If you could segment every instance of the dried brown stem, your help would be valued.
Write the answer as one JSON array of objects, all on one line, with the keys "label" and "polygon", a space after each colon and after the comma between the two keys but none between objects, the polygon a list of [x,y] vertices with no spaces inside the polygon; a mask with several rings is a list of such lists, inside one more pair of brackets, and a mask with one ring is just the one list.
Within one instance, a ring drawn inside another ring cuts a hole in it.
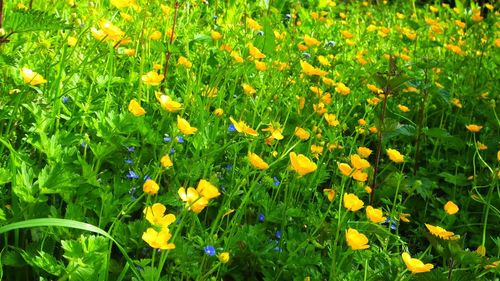
[{"label": "dried brown stem", "polygon": [[[170,35],[169,42],[169,46],[173,43],[175,31],[175,28],[177,20],[178,13],[179,3],[177,0],[175,3],[175,10],[173,22]],[[170,50],[168,50],[165,55],[166,59],[165,61],[164,72],[164,77],[165,81],[161,86],[161,91],[164,92],[164,90],[167,78],[169,63],[170,58],[172,54]]]}]

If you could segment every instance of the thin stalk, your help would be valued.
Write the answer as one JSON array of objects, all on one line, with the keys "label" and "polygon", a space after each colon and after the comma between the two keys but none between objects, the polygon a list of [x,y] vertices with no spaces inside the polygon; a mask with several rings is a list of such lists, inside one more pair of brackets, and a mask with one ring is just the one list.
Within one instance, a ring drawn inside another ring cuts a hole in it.
[{"label": "thin stalk", "polygon": [[[179,6],[179,2],[177,0],[175,3],[175,10],[174,17],[169,40],[169,46],[171,46],[174,38],[175,28],[177,20]],[[169,60],[172,54],[170,50],[168,50],[165,54],[165,61],[164,72],[163,74],[165,83],[162,83],[161,88],[161,92],[164,92],[164,90],[167,78],[169,64]]]},{"label": "thin stalk", "polygon": [[382,146],[383,128],[384,121],[386,112],[388,96],[389,95],[388,91],[383,93],[384,97],[381,114],[380,116],[380,120],[381,128],[379,128],[379,130],[377,140],[377,146],[375,162],[373,178],[372,183],[372,193],[370,199],[370,204],[372,204],[374,199],[377,186],[377,182],[376,181],[379,170],[379,163],[381,155]]},{"label": "thin stalk", "polygon": [[[2,28],[3,24],[3,0],[0,0],[0,29]],[[3,37],[2,35],[1,37]]]},{"label": "thin stalk", "polygon": [[[415,176],[417,172],[419,166],[420,150],[420,143],[423,125],[424,125],[425,115],[425,107],[429,91],[425,89],[420,103],[418,117],[418,122],[417,133],[415,143],[416,141],[415,159],[413,175]],[[428,72],[426,68],[424,71],[425,75],[424,82],[424,86],[427,85],[428,81]]]}]

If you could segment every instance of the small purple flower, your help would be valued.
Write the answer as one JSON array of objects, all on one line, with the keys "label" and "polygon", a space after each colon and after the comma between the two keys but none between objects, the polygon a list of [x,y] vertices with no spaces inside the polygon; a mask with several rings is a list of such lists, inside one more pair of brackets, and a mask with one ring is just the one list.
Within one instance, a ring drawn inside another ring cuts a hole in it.
[{"label": "small purple flower", "polygon": [[228,170],[232,170],[233,166],[230,162],[229,165],[228,163],[225,169]]},{"label": "small purple flower", "polygon": [[134,162],[130,159],[127,159],[123,161],[128,164],[132,164]]},{"label": "small purple flower", "polygon": [[67,96],[63,96],[62,98],[62,102],[65,104],[68,103],[69,99]]},{"label": "small purple flower", "polygon": [[281,231],[279,230],[277,230],[275,234],[276,238],[281,239]]},{"label": "small purple flower", "polygon": [[163,140],[166,142],[170,142],[172,140],[170,136],[168,134],[164,134],[164,136]]},{"label": "small purple flower", "polygon": [[127,146],[127,151],[130,152],[135,152],[135,147],[133,146],[129,146],[128,148]]},{"label": "small purple flower", "polygon": [[204,250],[207,255],[212,256],[216,255],[216,251],[214,247],[210,245],[205,247],[204,246]]},{"label": "small purple flower", "polygon": [[280,181],[276,178],[278,177],[273,177],[274,184],[275,186],[279,186],[280,185]]},{"label": "small purple flower", "polygon": [[260,222],[264,222],[265,218],[265,215],[262,213],[261,212],[258,216],[259,223]]},{"label": "small purple flower", "polygon": [[170,154],[174,154],[176,152],[175,148],[171,148],[170,150]]},{"label": "small purple flower", "polygon": [[143,178],[144,181],[150,180],[152,178],[148,175],[145,175]]},{"label": "small purple flower", "polygon": [[86,148],[87,147],[87,143],[84,141],[82,141],[81,146],[81,147]]},{"label": "small purple flower", "polygon": [[309,59],[311,56],[309,53],[305,52],[301,54],[307,59]]},{"label": "small purple flower", "polygon": [[327,45],[331,47],[335,47],[336,43],[337,42],[332,41],[328,41]]},{"label": "small purple flower", "polygon": [[176,139],[178,143],[184,143],[184,140],[182,136],[177,136]]},{"label": "small purple flower", "polygon": [[129,171],[126,176],[128,177],[126,178],[133,179],[137,179],[138,177],[138,176],[133,170],[129,170]]},{"label": "small purple flower", "polygon": [[388,217],[387,217],[385,221],[384,220],[384,224],[386,224],[390,223],[390,229],[395,230],[396,230],[397,227],[396,222]]},{"label": "small purple flower", "polygon": [[230,124],[228,128],[228,131],[231,132],[235,132],[236,130],[236,129],[233,124]]}]

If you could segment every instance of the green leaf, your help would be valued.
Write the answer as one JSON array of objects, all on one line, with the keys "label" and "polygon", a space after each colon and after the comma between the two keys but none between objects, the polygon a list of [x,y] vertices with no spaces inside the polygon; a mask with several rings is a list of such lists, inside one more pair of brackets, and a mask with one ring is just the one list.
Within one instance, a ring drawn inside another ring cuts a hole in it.
[{"label": "green leaf", "polygon": [[134,274],[140,279],[140,275],[135,266],[134,263],[125,250],[121,245],[117,243],[115,239],[109,234],[105,231],[93,225],[73,220],[62,219],[56,218],[42,218],[38,219],[34,219],[17,222],[13,223],[0,227],[0,234],[17,229],[27,228],[42,227],[54,226],[59,227],[64,227],[78,229],[95,233],[99,234],[111,240],[117,247],[130,265],[130,267]]},{"label": "green leaf", "polygon": [[468,185],[467,179],[465,175],[461,173],[459,173],[455,175],[453,175],[447,172],[442,172],[438,174],[438,175],[444,178],[445,181],[454,185],[460,186],[464,186]]},{"label": "green leaf", "polygon": [[25,251],[21,251],[21,254],[26,262],[28,262],[30,265],[41,269],[52,275],[59,276],[64,272],[64,263],[60,262],[53,256],[43,251],[38,251],[39,254],[34,256],[32,254]]},{"label": "green leaf", "polygon": [[17,33],[22,32],[38,31],[57,30],[71,29],[73,27],[69,24],[68,24],[62,19],[54,15],[44,11],[34,10],[26,10],[16,9],[18,10],[13,10],[5,15],[4,24],[4,29],[8,32],[13,32]]},{"label": "green leaf", "polygon": [[11,182],[11,176],[10,172],[6,169],[2,168],[0,168],[0,185],[2,185]]}]

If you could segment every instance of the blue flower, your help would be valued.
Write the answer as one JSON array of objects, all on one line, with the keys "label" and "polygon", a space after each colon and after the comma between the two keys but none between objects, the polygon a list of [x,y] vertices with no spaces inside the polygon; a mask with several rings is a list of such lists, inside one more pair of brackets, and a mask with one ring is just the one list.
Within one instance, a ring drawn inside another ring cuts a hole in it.
[{"label": "blue flower", "polygon": [[67,96],[63,96],[62,99],[62,101],[65,105],[69,100],[69,98]]},{"label": "blue flower", "polygon": [[127,159],[123,161],[125,161],[125,163],[130,164],[134,163],[133,162],[131,159]]},{"label": "blue flower", "polygon": [[128,177],[126,178],[133,179],[137,179],[138,177],[138,176],[133,170],[129,170],[129,171],[126,176]]},{"label": "blue flower", "polygon": [[145,175],[143,178],[144,181],[150,180],[152,178],[148,175]]},{"label": "blue flower", "polygon": [[309,53],[305,52],[301,54],[307,59],[309,59],[311,56]]},{"label": "blue flower", "polygon": [[175,148],[171,148],[170,150],[170,154],[174,154],[176,152]]},{"label": "blue flower", "polygon": [[280,185],[280,181],[275,177],[273,177],[274,184],[275,186],[279,186]]},{"label": "blue flower", "polygon": [[128,152],[135,152],[135,147],[134,146],[131,146],[127,147]]},{"label": "blue flower", "polygon": [[291,18],[291,14],[286,14],[285,16],[285,20],[290,20]]},{"label": "blue flower", "polygon": [[170,136],[168,134],[164,134],[164,136],[163,140],[166,142],[170,142],[172,140]]},{"label": "blue flower", "polygon": [[228,131],[231,132],[235,132],[236,130],[236,129],[233,124],[230,124],[228,128]]},{"label": "blue flower", "polygon": [[225,169],[230,170],[232,170],[233,166],[230,162],[229,165],[228,163]]},{"label": "blue flower", "polygon": [[332,41],[328,41],[327,45],[331,47],[335,47],[336,43],[337,42]]},{"label": "blue flower", "polygon": [[276,238],[281,239],[281,231],[279,230],[277,230],[275,234]]},{"label": "blue flower", "polygon": [[396,222],[388,217],[387,217],[385,221],[384,220],[384,224],[386,224],[390,223],[390,227],[392,230],[396,230],[397,227]]},{"label": "blue flower", "polygon": [[86,148],[87,147],[87,143],[84,141],[82,141],[81,146],[81,147]]},{"label": "blue flower", "polygon": [[177,136],[176,139],[178,143],[184,143],[184,140],[182,136]]},{"label": "blue flower", "polygon": [[258,216],[259,223],[260,222],[264,222],[265,218],[265,215],[262,213],[261,212]]},{"label": "blue flower", "polygon": [[207,255],[212,256],[216,255],[216,251],[214,247],[210,245],[205,247],[204,246],[204,250]]}]

